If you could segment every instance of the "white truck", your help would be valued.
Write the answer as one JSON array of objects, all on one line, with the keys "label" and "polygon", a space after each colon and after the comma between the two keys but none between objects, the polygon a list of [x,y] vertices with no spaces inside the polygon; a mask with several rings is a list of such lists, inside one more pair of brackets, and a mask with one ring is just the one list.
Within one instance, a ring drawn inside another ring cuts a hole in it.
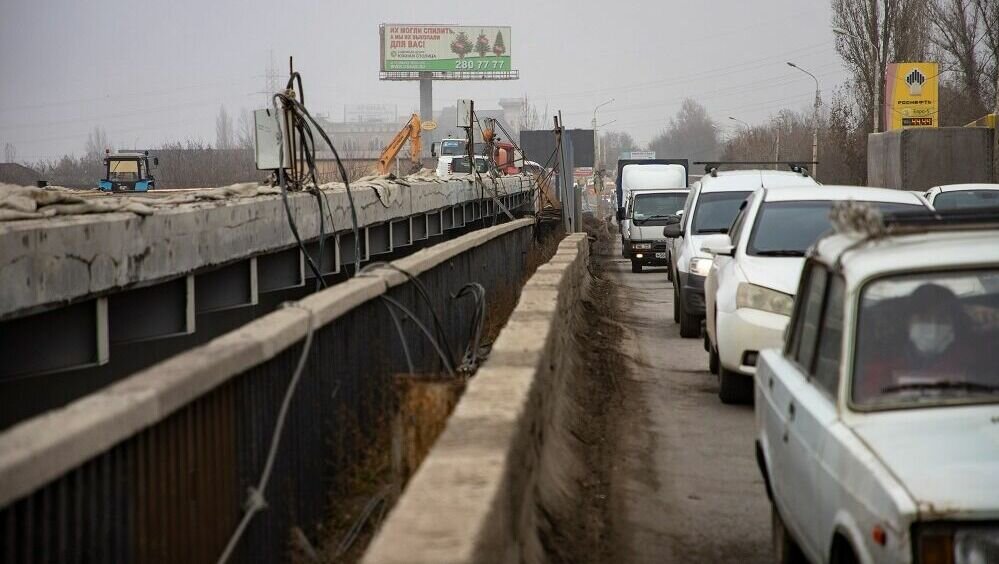
[{"label": "white truck", "polygon": [[[618,161],[618,174],[616,183],[618,202],[617,218],[622,240],[622,255],[632,260],[632,271],[641,272],[643,265],[660,264],[664,266],[668,264],[667,242],[662,235],[665,217],[682,209],[687,193],[687,161],[679,159],[633,159]],[[636,222],[636,196],[641,193],[658,192],[658,196],[646,198],[639,207]],[[653,248],[657,243],[663,246],[658,260]],[[679,205],[674,209],[667,209],[678,201]]]}]

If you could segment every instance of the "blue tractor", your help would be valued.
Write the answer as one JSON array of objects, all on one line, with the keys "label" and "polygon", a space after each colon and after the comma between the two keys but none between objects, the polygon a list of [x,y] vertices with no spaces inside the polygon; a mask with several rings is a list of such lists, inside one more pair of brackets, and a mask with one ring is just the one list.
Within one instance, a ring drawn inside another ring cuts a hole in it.
[{"label": "blue tractor", "polygon": [[[145,192],[154,188],[155,179],[151,173],[149,151],[119,151],[113,154],[108,149],[104,158],[105,172],[105,177],[99,181],[98,187],[101,191],[110,192]],[[158,157],[152,157],[152,166],[158,166]]]}]

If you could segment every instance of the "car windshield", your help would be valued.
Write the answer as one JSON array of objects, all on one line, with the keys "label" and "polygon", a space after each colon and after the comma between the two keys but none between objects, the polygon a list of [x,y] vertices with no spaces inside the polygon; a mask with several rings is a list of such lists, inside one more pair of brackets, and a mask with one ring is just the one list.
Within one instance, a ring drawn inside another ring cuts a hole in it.
[{"label": "car windshield", "polygon": [[108,162],[108,180],[125,180],[130,181],[139,179],[139,161],[136,159],[110,159]]},{"label": "car windshield", "polygon": [[441,147],[440,151],[442,156],[454,156],[466,154],[466,142],[462,140],[445,140],[441,142]]},{"label": "car windshield", "polygon": [[640,220],[659,216],[676,215],[678,211],[683,209],[687,194],[680,192],[666,193],[637,195],[635,201],[633,215],[635,220]]},{"label": "car windshield", "polygon": [[894,276],[869,283],[862,292],[858,316],[852,399],[858,407],[870,409],[991,402],[999,401],[999,371],[996,367],[995,345],[999,342],[999,269]]},{"label": "car windshield", "polygon": [[940,210],[974,208],[989,207],[999,207],[999,190],[960,190],[962,191],[944,192],[937,195],[933,203],[934,208]]},{"label": "car windshield", "polygon": [[750,191],[738,192],[717,192],[701,194],[697,201],[692,224],[692,233],[696,234],[717,233],[727,232],[739,210],[741,204],[751,193]]},{"label": "car windshield", "polygon": [[[754,256],[771,256],[778,254],[785,256],[804,255],[820,236],[831,229],[829,214],[832,207],[836,202],[830,201],[802,201],[768,202],[761,205],[747,247],[747,254]],[[926,209],[923,205],[876,202],[862,202],[880,209],[882,214]]]}]

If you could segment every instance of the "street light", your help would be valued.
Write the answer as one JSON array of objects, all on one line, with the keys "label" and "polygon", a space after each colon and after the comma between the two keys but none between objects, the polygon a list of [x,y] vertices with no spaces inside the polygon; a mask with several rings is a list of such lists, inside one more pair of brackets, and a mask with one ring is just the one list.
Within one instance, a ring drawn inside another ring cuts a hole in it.
[{"label": "street light", "polygon": [[873,62],[873,88],[874,92],[873,125],[873,132],[880,132],[881,111],[880,104],[880,63],[876,44],[868,39],[863,38],[844,29],[836,27],[832,29],[833,33],[845,37],[849,37],[859,41],[868,43],[871,50]]},{"label": "street light", "polygon": [[729,116],[728,119],[735,121],[741,124],[748,129],[751,129],[750,125],[746,122],[740,119],[738,119],[732,116]]},{"label": "street light", "polygon": [[595,186],[598,179],[602,180],[600,172],[602,168],[602,159],[598,163],[598,157],[600,156],[600,152],[597,119],[597,110],[602,107],[615,101],[615,98],[611,98],[595,106],[593,113],[592,125],[593,133],[594,151],[593,164],[594,182]]},{"label": "street light", "polygon": [[815,82],[815,92],[813,120],[814,124],[813,133],[812,160],[812,177],[817,179],[818,161],[818,137],[819,119],[820,89],[819,82],[816,76],[812,73],[800,67],[794,63],[788,61],[787,65],[800,71],[810,76]]}]

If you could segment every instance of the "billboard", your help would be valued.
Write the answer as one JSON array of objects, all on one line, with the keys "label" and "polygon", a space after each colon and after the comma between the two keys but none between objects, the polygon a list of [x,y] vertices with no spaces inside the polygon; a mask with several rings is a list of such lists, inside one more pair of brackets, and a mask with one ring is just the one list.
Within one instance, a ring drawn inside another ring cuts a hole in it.
[{"label": "billboard", "polygon": [[467,71],[479,73],[507,73],[511,71],[511,27],[394,24],[381,24],[380,29],[381,51],[381,72],[398,71],[410,72],[415,71]]},{"label": "billboard", "polygon": [[902,63],[890,63],[886,69],[885,100],[885,112],[886,130],[939,126],[939,107],[938,86],[939,68],[936,62],[904,62]]}]

